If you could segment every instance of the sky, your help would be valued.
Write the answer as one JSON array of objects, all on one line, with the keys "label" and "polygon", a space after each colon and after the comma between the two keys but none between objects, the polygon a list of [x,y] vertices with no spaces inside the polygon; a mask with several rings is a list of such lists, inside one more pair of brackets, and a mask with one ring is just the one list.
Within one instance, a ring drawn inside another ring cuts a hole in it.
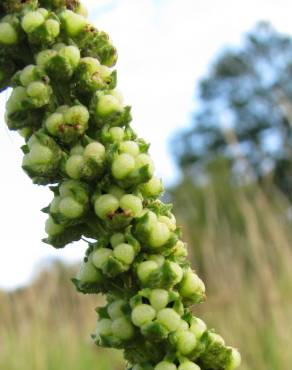
[{"label": "sky", "polygon": [[[266,20],[271,22],[277,30],[292,34],[292,24],[291,20],[292,6],[289,0],[222,0],[218,1],[204,0],[83,0],[89,11],[89,18],[98,28],[108,32],[119,52],[118,71],[118,87],[123,93],[126,103],[132,106],[133,118],[133,126],[139,135],[151,143],[151,153],[156,164],[156,173],[168,184],[177,180],[179,175],[171,157],[169,138],[173,137],[174,133],[190,124],[192,113],[196,107],[196,84],[208,69],[210,62],[223,46],[239,44],[243,33],[248,30],[259,20]],[[44,225],[46,216],[39,211],[51,201],[52,195],[48,189],[34,185],[21,169],[22,154],[19,148],[23,141],[14,133],[8,131],[4,118],[4,108],[9,92],[3,92],[0,96],[0,146],[1,150],[0,161],[1,184],[0,199],[1,210],[0,217],[1,232],[0,237],[0,288],[10,289],[27,284],[48,260],[58,258],[68,262],[77,262],[82,258],[86,244],[75,243],[61,250],[56,250],[40,241],[45,236]]]}]

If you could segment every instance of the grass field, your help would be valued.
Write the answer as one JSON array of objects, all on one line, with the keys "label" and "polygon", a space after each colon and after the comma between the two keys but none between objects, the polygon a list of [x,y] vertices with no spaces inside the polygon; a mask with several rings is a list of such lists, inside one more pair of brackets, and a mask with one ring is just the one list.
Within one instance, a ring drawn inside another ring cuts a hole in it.
[{"label": "grass field", "polygon": [[96,315],[94,308],[103,302],[92,296],[82,296],[77,294],[69,280],[74,273],[73,269],[69,269],[58,263],[49,270],[42,272],[38,279],[27,289],[14,292],[9,295],[4,293],[0,295],[1,316],[0,321],[0,370],[75,370],[94,369],[101,370],[122,368],[122,361],[121,354],[117,351],[97,348],[91,340],[90,335],[94,330]]},{"label": "grass field", "polygon": [[243,189],[231,186],[228,182],[223,181],[202,189],[186,183],[176,191],[176,210],[190,245],[190,256],[194,266],[201,272],[207,284],[208,299],[206,303],[194,309],[210,324],[221,332],[226,340],[239,348],[243,359],[242,370],[290,370],[292,362],[292,242],[291,207],[284,197],[274,189],[264,193],[258,186],[250,186]]}]

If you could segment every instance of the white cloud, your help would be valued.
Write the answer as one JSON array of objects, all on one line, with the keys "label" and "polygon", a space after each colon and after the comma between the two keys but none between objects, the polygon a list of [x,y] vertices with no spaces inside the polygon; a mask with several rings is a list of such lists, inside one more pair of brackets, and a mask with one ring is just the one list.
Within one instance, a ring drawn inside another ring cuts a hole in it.
[{"label": "white cloud", "polygon": [[[291,11],[291,2],[284,0],[269,0],[247,1],[222,0],[218,2],[207,0],[87,0],[90,17],[99,28],[108,31],[119,51],[118,71],[119,75],[119,86],[124,93],[127,102],[133,106],[134,126],[140,135],[149,141],[159,175],[169,182],[174,178],[175,168],[169,155],[167,146],[167,139],[173,132],[189,123],[194,104],[195,82],[206,70],[210,59],[223,45],[238,43],[242,33],[252,27],[257,20],[264,19],[269,20],[281,31],[292,32]],[[2,124],[0,128],[0,141],[1,151],[0,162],[1,184],[0,200],[1,208],[1,230],[0,287],[11,287],[24,282],[30,278],[34,267],[41,259],[50,256],[60,256],[66,260],[76,260],[82,256],[84,246],[72,245],[61,251],[41,243],[45,216],[38,211],[51,200],[50,191],[32,184],[21,170],[21,153],[19,149],[21,141]],[[0,106],[3,108],[5,97],[2,93]]]}]

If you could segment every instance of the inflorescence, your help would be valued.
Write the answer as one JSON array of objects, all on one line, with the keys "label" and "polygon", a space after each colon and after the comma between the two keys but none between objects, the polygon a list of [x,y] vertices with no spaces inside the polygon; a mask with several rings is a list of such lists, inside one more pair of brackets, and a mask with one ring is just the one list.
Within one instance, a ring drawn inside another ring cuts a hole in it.
[{"label": "inflorescence", "polygon": [[116,89],[117,75],[113,68],[117,59],[117,53],[107,34],[97,29],[87,21],[85,8],[76,0],[3,0],[0,6],[0,89],[14,88],[6,105],[6,121],[9,128],[18,131],[24,138],[22,167],[35,184],[48,185],[53,193],[52,202],[42,211],[49,215],[45,226],[47,237],[44,241],[60,249],[72,242],[85,238],[90,241],[78,275],[73,281],[78,291],[91,294],[104,293],[107,299],[106,307],[97,308],[98,320],[93,338],[97,345],[122,349],[129,366],[135,370],[233,370],[240,365],[240,355],[236,349],[226,346],[221,336],[210,330],[202,320],[192,314],[190,307],[205,300],[205,286],[186,260],[187,251],[169,204],[164,204],[159,198],[163,192],[162,181],[154,175],[154,166],[148,151],[150,146],[131,129],[131,108],[124,104],[122,94]]}]

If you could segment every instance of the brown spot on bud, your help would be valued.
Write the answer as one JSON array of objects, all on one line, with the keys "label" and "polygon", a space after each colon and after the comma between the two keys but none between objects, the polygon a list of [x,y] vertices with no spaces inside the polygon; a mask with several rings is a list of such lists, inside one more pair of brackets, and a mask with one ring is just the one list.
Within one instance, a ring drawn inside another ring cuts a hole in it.
[{"label": "brown spot on bud", "polygon": [[107,214],[107,217],[111,220],[114,218],[115,214],[115,212],[111,212]]},{"label": "brown spot on bud", "polygon": [[125,216],[128,217],[132,217],[132,211],[128,210],[125,210],[124,213]]},{"label": "brown spot on bud", "polygon": [[43,75],[42,80],[45,84],[49,84],[49,80],[50,81],[48,76],[44,76]]}]

